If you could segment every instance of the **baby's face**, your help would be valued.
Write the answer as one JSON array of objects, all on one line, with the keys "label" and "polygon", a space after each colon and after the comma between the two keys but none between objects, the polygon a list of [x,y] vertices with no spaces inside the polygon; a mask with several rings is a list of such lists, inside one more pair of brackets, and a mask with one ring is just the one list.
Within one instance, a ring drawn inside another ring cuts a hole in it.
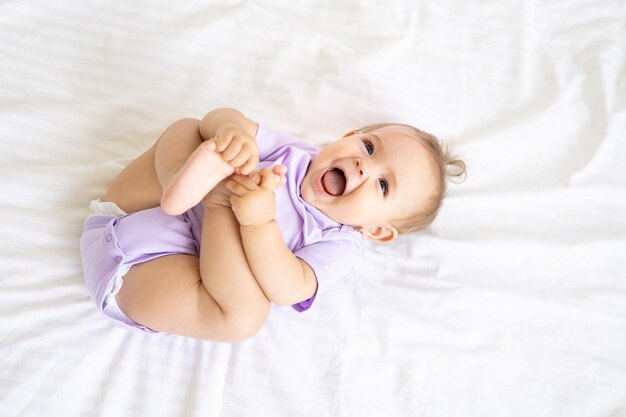
[{"label": "baby's face", "polygon": [[322,148],[311,163],[301,186],[301,195],[305,201],[312,205],[337,222],[357,227],[370,227],[384,225],[407,217],[423,204],[432,193],[436,185],[430,158],[422,143],[410,135],[410,131],[406,127],[390,125],[365,133],[358,133],[347,136]]}]

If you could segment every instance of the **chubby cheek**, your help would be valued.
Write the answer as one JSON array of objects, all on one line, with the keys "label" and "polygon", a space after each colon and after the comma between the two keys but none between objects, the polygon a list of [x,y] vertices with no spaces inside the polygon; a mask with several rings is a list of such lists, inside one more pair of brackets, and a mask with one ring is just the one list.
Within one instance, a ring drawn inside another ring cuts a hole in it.
[{"label": "chubby cheek", "polygon": [[353,225],[357,225],[357,223],[367,218],[369,213],[377,212],[378,206],[372,202],[364,198],[360,198],[356,195],[349,195],[338,208],[343,218],[341,222]]}]

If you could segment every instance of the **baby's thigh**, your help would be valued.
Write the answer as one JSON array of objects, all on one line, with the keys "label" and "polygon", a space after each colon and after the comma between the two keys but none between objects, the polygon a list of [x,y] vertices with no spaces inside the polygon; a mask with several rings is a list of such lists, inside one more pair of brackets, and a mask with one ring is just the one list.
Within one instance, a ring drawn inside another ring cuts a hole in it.
[{"label": "baby's thigh", "polygon": [[225,342],[236,342],[244,340],[254,335],[265,321],[269,313],[268,307],[261,303],[251,303],[243,310],[244,314],[227,314],[218,304],[202,283],[199,267],[199,258],[192,255],[168,255],[132,266],[126,275],[121,289],[116,296],[116,301],[122,312],[135,322],[153,330],[200,339]]},{"label": "baby's thigh", "polygon": [[155,207],[160,205],[160,201],[162,190],[154,168],[155,143],[153,146],[133,161],[118,174],[111,184],[102,198],[102,201],[110,201],[115,203],[123,210],[128,213]]},{"label": "baby's thigh", "polygon": [[124,278],[124,282],[121,289],[116,296],[116,300],[120,309],[132,320],[153,330],[199,338],[206,336],[205,332],[207,317],[219,318],[221,314],[220,308],[210,296],[202,284],[199,269],[198,256],[177,254],[161,257],[132,266]]}]

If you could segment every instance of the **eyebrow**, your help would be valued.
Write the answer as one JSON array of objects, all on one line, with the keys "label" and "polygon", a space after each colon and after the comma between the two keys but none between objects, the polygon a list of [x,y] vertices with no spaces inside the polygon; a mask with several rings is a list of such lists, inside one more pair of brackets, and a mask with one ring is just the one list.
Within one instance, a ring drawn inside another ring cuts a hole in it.
[{"label": "eyebrow", "polygon": [[[388,179],[389,189],[388,197],[393,197],[395,198],[397,194],[398,184],[397,178],[394,171],[392,169],[390,172],[391,178]],[[384,147],[382,139],[374,133],[368,132],[374,139],[376,143],[376,147],[382,149],[384,154]]]}]

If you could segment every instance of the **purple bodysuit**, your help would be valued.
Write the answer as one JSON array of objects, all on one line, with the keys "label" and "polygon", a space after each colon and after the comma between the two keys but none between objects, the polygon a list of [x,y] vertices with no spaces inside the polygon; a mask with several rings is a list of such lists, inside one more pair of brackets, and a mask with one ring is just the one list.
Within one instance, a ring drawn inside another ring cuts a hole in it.
[{"label": "purple bodysuit", "polygon": [[[101,311],[116,322],[144,331],[153,331],[134,322],[117,307],[115,296],[123,284],[123,277],[132,265],[170,254],[185,254],[198,256],[204,210],[201,203],[179,216],[169,216],[158,207],[127,214],[112,203],[93,201],[91,206],[95,213],[85,221],[80,243],[83,268],[88,291],[93,300]],[[283,241],[294,254],[309,264],[314,271],[318,282],[318,289],[313,297],[293,305],[294,309],[300,312],[307,310],[316,298],[336,279],[346,275],[364,254],[364,244],[360,233],[351,227],[337,223],[300,198],[300,186],[312,159],[318,152],[317,148],[301,142],[289,135],[268,129],[260,124],[256,139],[259,148],[260,168],[282,164],[287,167],[287,183],[275,191],[277,206],[276,220],[279,225]]]}]

